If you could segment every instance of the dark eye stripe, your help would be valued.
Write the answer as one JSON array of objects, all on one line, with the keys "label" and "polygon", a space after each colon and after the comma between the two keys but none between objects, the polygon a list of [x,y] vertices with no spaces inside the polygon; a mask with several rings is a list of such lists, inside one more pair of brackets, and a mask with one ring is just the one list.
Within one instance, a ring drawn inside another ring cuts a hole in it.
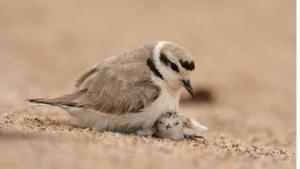
[{"label": "dark eye stripe", "polygon": [[180,60],[180,64],[183,65],[181,66],[187,70],[190,70],[191,71],[195,69],[195,66],[194,61],[188,62],[189,61],[184,61]]},{"label": "dark eye stripe", "polygon": [[165,54],[161,53],[160,55],[160,59],[162,63],[163,63],[167,66],[170,64],[171,69],[177,72],[179,72],[179,69],[177,65],[169,60]]},{"label": "dark eye stripe", "polygon": [[161,53],[160,55],[160,59],[162,63],[163,62],[166,66],[167,65],[171,62],[170,61],[165,54]]},{"label": "dark eye stripe", "polygon": [[179,68],[178,67],[175,63],[171,62],[171,66],[172,70],[173,70],[177,72],[179,72]]}]

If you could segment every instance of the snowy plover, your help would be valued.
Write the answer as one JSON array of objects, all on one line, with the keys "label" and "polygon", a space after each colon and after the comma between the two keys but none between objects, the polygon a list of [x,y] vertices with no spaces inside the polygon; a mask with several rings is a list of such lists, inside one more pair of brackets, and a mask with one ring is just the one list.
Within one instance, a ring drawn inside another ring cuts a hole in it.
[{"label": "snowy plover", "polygon": [[82,127],[86,127],[123,132],[136,132],[142,135],[152,135],[151,130],[152,127],[160,115],[165,112],[178,112],[181,89],[184,88],[193,96],[194,94],[189,77],[195,66],[193,59],[187,50],[175,43],[166,41],[159,41],[147,44],[141,47],[109,58],[89,68],[76,82],[76,89],[73,93],[50,99],[43,98],[37,99],[29,99],[30,102],[57,106],[63,109],[73,116],[78,119],[79,123]]}]

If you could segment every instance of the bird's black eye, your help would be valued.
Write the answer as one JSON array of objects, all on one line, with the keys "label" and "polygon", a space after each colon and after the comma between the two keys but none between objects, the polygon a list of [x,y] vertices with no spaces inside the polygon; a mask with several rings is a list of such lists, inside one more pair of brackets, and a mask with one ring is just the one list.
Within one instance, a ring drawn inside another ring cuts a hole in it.
[{"label": "bird's black eye", "polygon": [[158,121],[159,124],[163,124],[163,122],[162,121]]},{"label": "bird's black eye", "polygon": [[174,71],[179,72],[179,70],[178,66],[174,63],[170,61],[164,53],[160,53],[160,57],[159,57],[161,62],[165,65],[168,66],[170,64],[171,69]]},{"label": "bird's black eye", "polygon": [[179,125],[179,124],[178,120],[175,124],[175,125]]},{"label": "bird's black eye", "polygon": [[175,63],[171,62],[171,66],[172,70],[173,70],[177,72],[179,72],[179,68],[178,67]]}]

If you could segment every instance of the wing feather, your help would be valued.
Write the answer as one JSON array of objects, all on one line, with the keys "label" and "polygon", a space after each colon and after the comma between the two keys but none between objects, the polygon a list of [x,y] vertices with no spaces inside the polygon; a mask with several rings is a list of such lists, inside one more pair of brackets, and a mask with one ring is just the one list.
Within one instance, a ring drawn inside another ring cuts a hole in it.
[{"label": "wing feather", "polygon": [[153,55],[151,46],[145,46],[142,48],[138,49],[112,57],[97,65],[92,67],[77,80],[76,85],[78,91],[86,91],[81,93],[72,101],[84,106],[90,108],[106,113],[117,114],[121,114],[131,112],[138,112],[144,108],[147,107],[159,96],[160,88],[152,82],[150,69],[146,66],[146,60]]}]

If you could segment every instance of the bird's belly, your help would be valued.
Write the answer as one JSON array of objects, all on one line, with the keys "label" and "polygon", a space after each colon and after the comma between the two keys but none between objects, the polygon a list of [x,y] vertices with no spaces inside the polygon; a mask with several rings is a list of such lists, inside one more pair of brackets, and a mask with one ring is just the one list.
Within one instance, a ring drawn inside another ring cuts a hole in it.
[{"label": "bird's belly", "polygon": [[161,113],[157,111],[155,112],[146,111],[142,112],[134,113],[128,113],[121,115],[117,115],[104,113],[89,109],[79,110],[74,111],[74,110],[75,109],[67,111],[78,120],[79,124],[82,127],[86,127],[100,129],[110,131],[115,131],[119,132],[128,133],[135,132],[141,129],[147,128],[151,128]]}]

